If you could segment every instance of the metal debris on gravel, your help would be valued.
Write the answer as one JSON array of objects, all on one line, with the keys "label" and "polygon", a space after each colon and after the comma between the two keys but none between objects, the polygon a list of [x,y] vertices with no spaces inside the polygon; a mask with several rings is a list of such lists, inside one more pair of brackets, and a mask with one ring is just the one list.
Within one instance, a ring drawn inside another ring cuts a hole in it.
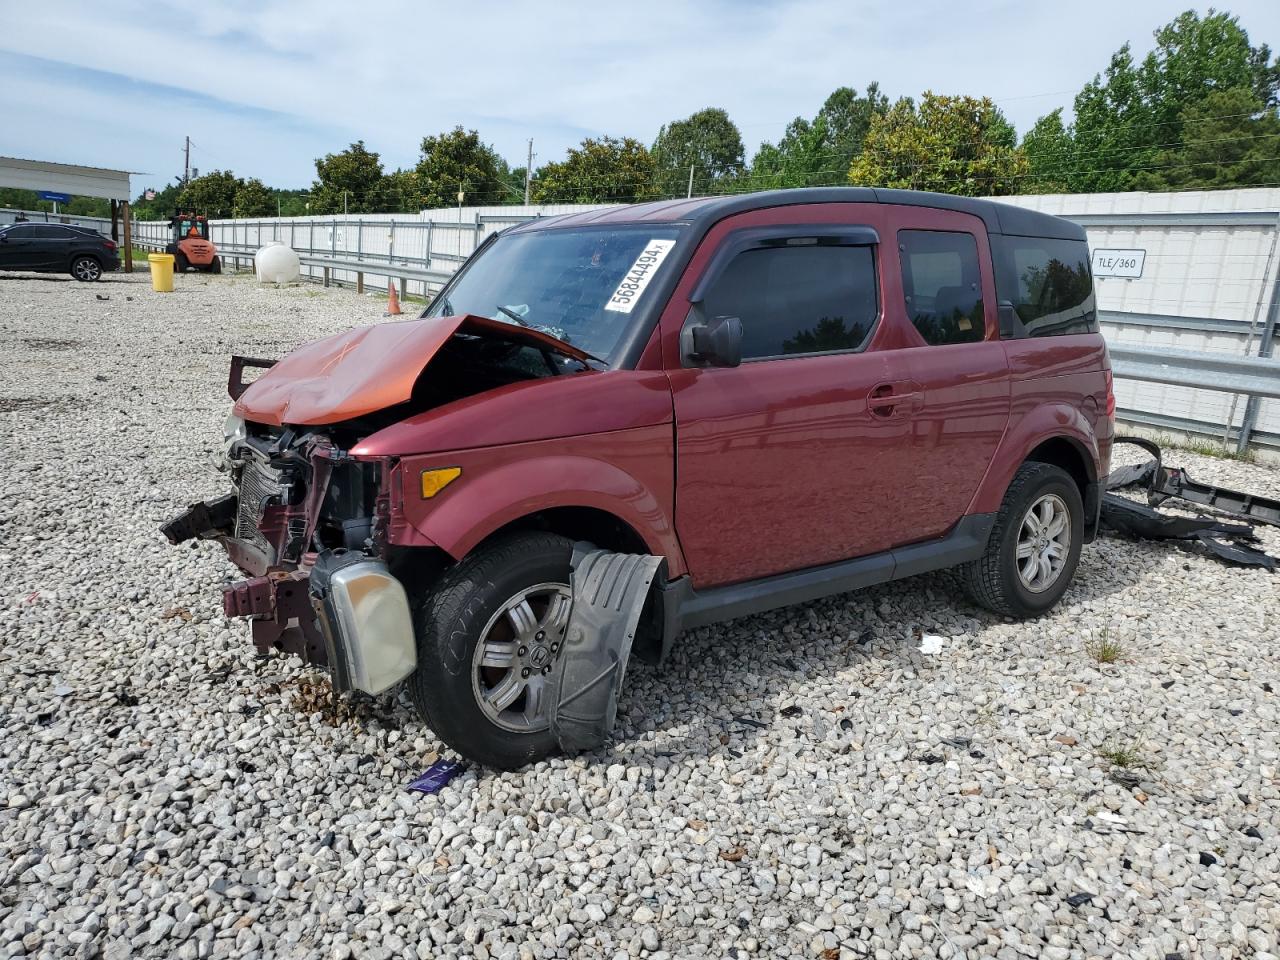
[{"label": "metal debris on gravel", "polygon": [[[1076,584],[1053,614],[1033,623],[1002,622],[967,603],[948,573],[926,576],[686,634],[666,667],[629,669],[612,747],[505,775],[471,768],[433,796],[405,791],[441,747],[403,702],[334,724],[296,697],[323,694],[297,660],[257,660],[241,626],[222,618],[216,587],[233,573],[220,549],[172,549],[156,527],[188,502],[223,492],[226,480],[210,466],[228,404],[224,391],[229,353],[277,356],[301,340],[380,319],[381,301],[314,287],[261,289],[244,277],[181,276],[172,295],[153,295],[143,274],[84,284],[0,275],[0,420],[5,426],[0,545],[5,574],[0,672],[0,957],[327,958],[1039,957],[1272,958],[1280,955],[1280,579],[1261,570],[1232,568],[1160,543],[1105,538],[1085,549]],[[1179,452],[1176,460],[1203,481],[1280,496],[1280,470]],[[1280,552],[1280,530],[1258,528],[1265,549]],[[946,638],[935,654],[919,650],[923,636]]]}]

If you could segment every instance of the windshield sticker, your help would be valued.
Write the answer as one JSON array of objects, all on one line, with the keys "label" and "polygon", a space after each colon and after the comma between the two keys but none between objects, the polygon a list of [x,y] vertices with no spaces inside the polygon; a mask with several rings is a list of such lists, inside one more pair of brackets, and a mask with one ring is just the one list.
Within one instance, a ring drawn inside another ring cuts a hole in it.
[{"label": "windshield sticker", "polygon": [[651,239],[628,270],[605,306],[605,310],[625,313],[629,313],[675,244],[675,240],[667,239]]}]

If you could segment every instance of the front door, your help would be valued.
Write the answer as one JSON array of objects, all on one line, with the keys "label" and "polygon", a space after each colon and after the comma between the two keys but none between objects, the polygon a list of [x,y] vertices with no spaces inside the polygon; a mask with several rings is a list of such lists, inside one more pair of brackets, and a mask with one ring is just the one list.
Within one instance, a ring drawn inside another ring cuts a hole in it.
[{"label": "front door", "polygon": [[[884,506],[906,479],[909,424],[920,397],[907,378],[894,376],[886,357],[899,332],[883,322],[881,257],[876,240],[884,218],[878,205],[830,204],[761,210],[727,219],[709,232],[662,317],[663,356],[672,387],[676,424],[676,528],[696,589],[761,577],[885,550],[899,538],[899,522]],[[702,368],[680,355],[679,332],[691,312],[740,318],[743,330],[743,362],[737,368]]]},{"label": "front door", "polygon": [[40,241],[37,235],[39,228],[26,224],[17,224],[4,231],[3,240],[0,244],[0,261],[6,269],[18,270],[33,269],[40,264]]}]

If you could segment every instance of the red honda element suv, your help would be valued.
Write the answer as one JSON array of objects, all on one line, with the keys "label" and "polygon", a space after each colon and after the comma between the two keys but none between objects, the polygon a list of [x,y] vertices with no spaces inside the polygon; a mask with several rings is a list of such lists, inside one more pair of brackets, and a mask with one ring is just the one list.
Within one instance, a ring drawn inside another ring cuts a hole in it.
[{"label": "red honda element suv", "polygon": [[[224,453],[234,491],[191,508],[164,528],[170,540],[217,539],[248,578],[225,589],[226,613],[249,617],[259,650],[282,649],[329,668],[336,688],[381,692],[404,680],[426,723],[462,755],[507,769],[605,737],[629,653],[659,662],[682,629],[956,565],[976,602],[1005,616],[1032,617],[1049,610],[1069,588],[1083,544],[1094,538],[1112,438],[1114,402],[1083,229],[1062,219],[985,200],[872,188],[820,188],[648,203],[528,221],[487,239],[416,320],[361,327],[304,346],[278,362],[233,359]],[[245,367],[269,368],[246,386]]]}]

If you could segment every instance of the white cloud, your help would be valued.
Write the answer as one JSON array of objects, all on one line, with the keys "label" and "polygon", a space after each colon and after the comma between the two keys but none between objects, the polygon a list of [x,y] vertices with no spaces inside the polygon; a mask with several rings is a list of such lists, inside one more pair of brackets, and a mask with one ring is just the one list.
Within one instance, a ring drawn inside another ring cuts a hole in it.
[{"label": "white cloud", "polygon": [[[995,0],[963,5],[938,0],[892,5],[866,0],[722,0],[710,3],[651,2],[428,4],[399,0],[356,7],[335,1],[271,0],[168,6],[123,0],[92,13],[69,0],[5,6],[0,48],[175,88],[253,110],[240,110],[163,91],[121,99],[118,90],[70,73],[23,83],[21,60],[0,58],[0,152],[63,159],[171,173],[183,134],[194,137],[202,167],[225,166],[281,184],[306,185],[315,156],[361,136],[391,167],[413,163],[421,136],[460,124],[476,128],[514,163],[523,163],[525,138],[533,136],[541,160],[553,159],[586,134],[634,135],[649,142],[661,124],[708,105],[723,106],[739,124],[749,147],[778,136],[793,115],[812,115],[832,88],[878,80],[890,96],[935,91],[992,95],[1022,130],[1048,109],[1065,104],[1125,40],[1145,51],[1153,29],[1176,15],[1185,2],[1034,4]],[[1280,4],[1249,0],[1231,4],[1257,44],[1280,34]]]}]

